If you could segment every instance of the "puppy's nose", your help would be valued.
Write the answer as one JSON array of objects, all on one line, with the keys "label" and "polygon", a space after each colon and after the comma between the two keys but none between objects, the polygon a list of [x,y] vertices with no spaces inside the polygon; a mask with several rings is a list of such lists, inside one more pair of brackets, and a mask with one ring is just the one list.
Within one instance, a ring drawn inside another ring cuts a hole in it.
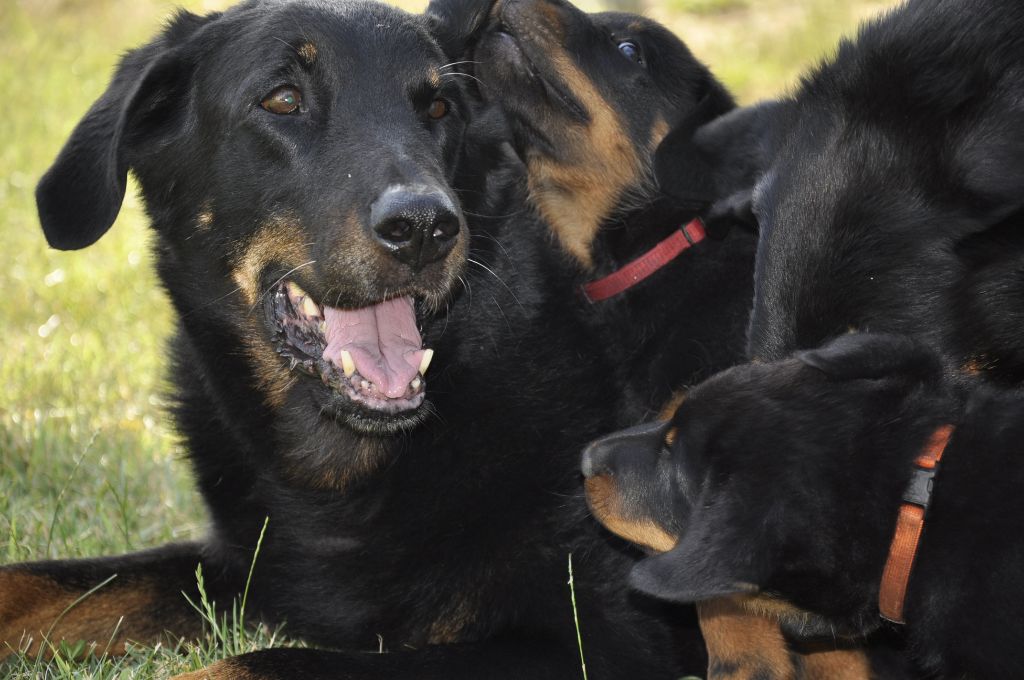
[{"label": "puppy's nose", "polygon": [[608,465],[609,452],[607,448],[602,445],[603,440],[598,440],[587,446],[583,453],[581,464],[581,470],[584,477],[587,478],[609,474],[611,471]]},{"label": "puppy's nose", "polygon": [[597,440],[588,445],[584,451],[581,463],[581,471],[586,478],[613,473],[617,456],[641,456],[645,453],[659,451],[664,442],[664,436],[669,427],[668,423],[658,421],[641,425],[614,433]]},{"label": "puppy's nose", "polygon": [[417,272],[427,265],[445,257],[457,243],[461,227],[457,209],[449,197],[438,190],[427,187],[398,186],[389,188],[372,204],[370,218],[371,229],[376,240],[397,259]]}]

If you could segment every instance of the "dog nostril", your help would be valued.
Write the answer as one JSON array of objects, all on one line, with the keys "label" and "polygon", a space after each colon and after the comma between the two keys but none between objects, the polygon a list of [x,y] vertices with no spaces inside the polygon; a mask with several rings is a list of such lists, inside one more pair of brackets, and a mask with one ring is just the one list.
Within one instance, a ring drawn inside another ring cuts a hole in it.
[{"label": "dog nostril", "polygon": [[413,232],[413,228],[409,221],[401,219],[384,222],[384,223],[377,226],[375,230],[380,236],[388,241],[396,243],[403,243],[410,240]]},{"label": "dog nostril", "polygon": [[436,241],[445,241],[454,238],[459,234],[460,226],[456,220],[450,218],[444,219],[439,220],[434,229],[432,236]]}]

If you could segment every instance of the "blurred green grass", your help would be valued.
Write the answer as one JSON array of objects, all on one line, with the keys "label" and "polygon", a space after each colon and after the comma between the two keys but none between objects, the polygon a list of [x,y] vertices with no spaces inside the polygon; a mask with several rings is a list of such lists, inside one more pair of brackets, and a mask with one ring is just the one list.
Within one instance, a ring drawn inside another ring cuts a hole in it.
[{"label": "blurred green grass", "polygon": [[[4,334],[0,375],[0,562],[107,554],[200,536],[204,525],[201,504],[192,487],[179,445],[162,409],[166,363],[165,346],[174,318],[154,275],[143,213],[131,190],[117,222],[105,238],[84,252],[64,253],[47,249],[36,216],[32,189],[79,118],[103,90],[119,54],[153,35],[178,4],[203,13],[228,4],[211,0],[0,0],[0,91],[6,95],[0,149],[0,229],[0,326]],[[668,0],[646,4],[647,13],[673,27],[745,102],[786,91],[800,70],[829,51],[840,34],[851,31],[858,19],[893,3],[874,0]],[[203,654],[187,656],[143,650],[126,664],[96,663],[83,667],[63,661],[47,665],[23,662],[0,670],[16,677],[145,677],[205,661]],[[593,0],[579,3],[589,11],[602,8]]]}]

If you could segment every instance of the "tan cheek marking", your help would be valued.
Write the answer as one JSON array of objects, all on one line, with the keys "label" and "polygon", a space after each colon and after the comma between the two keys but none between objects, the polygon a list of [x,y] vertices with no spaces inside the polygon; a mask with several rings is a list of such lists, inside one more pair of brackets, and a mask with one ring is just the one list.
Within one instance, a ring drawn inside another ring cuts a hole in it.
[{"label": "tan cheek marking", "polygon": [[664,404],[660,411],[657,419],[661,421],[668,421],[672,419],[678,410],[686,400],[688,393],[686,390],[679,390]]},{"label": "tan cheek marking", "polygon": [[528,182],[532,200],[565,249],[586,268],[592,266],[592,247],[600,226],[612,213],[627,191],[644,184],[650,159],[641,160],[631,143],[619,117],[565,53],[552,53],[551,59],[557,73],[589,112],[592,121],[586,128],[566,126],[563,148],[577,151],[570,162],[558,162],[540,155],[532,155],[528,160]]},{"label": "tan cheek marking", "polygon": [[697,607],[701,630],[707,646],[709,659],[708,680],[752,680],[756,678],[770,678],[774,680],[796,680],[797,672],[788,647],[777,622],[753,614],[734,598],[722,598],[698,603]]},{"label": "tan cheek marking", "polygon": [[252,237],[245,241],[236,254],[232,268],[232,276],[243,296],[248,309],[243,322],[242,339],[253,362],[253,369],[268,404],[273,407],[283,407],[287,391],[293,386],[297,378],[287,368],[266,341],[260,324],[258,310],[253,309],[259,302],[262,292],[260,288],[260,278],[266,267],[273,262],[292,268],[296,268],[310,261],[308,247],[304,241],[305,236],[295,220],[285,215],[278,216],[264,224]]},{"label": "tan cheek marking", "polygon": [[653,153],[667,135],[670,130],[669,124],[663,117],[659,116],[655,121],[651,129],[650,138],[648,146],[649,150]]},{"label": "tan cheek marking", "polygon": [[49,647],[43,639],[47,634],[49,643],[56,644],[60,641],[96,643],[100,651],[109,645],[108,654],[119,655],[125,654],[125,643],[129,640],[152,643],[159,642],[165,630],[174,630],[175,635],[194,635],[200,632],[200,625],[189,626],[189,622],[153,619],[153,607],[158,598],[150,584],[138,583],[119,588],[115,580],[68,609],[86,590],[66,590],[49,578],[15,571],[0,571],[0,659],[10,656],[11,650],[24,650],[32,657],[44,646],[44,656],[49,657]]},{"label": "tan cheek marking", "polygon": [[636,544],[647,547],[656,552],[666,552],[674,548],[679,538],[670,534],[649,519],[633,519],[622,516],[620,500],[613,480],[608,474],[589,478],[584,482],[588,503],[595,517],[611,532]]},{"label": "tan cheek marking", "polygon": [[308,65],[314,64],[317,58],[318,52],[314,43],[310,42],[305,42],[298,48],[298,54],[303,61]]},{"label": "tan cheek marking", "polygon": [[273,218],[261,226],[254,235],[244,241],[233,257],[232,276],[250,306],[256,304],[260,296],[260,277],[266,267],[273,261],[289,267],[297,267],[310,261],[308,247],[304,240],[305,236],[297,221],[286,215],[281,215]]},{"label": "tan cheek marking", "polygon": [[439,88],[441,85],[441,77],[439,72],[436,68],[432,68],[428,74],[428,80],[432,87]]}]

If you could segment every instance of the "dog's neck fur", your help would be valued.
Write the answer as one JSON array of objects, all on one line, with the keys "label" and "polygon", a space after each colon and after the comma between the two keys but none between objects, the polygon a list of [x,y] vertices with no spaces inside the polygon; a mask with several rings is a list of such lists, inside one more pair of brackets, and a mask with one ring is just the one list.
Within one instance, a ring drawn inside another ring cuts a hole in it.
[{"label": "dog's neck fur", "polygon": [[1024,654],[1009,655],[1024,634],[1018,613],[1024,606],[1024,577],[1020,576],[1019,518],[1024,515],[1024,472],[1007,456],[1019,450],[1024,432],[1024,403],[1019,392],[981,386],[969,396],[962,419],[945,454],[935,480],[933,496],[909,584],[905,609],[908,635],[913,648],[928,668],[939,669],[944,677],[1017,677],[1024,668]]},{"label": "dog's neck fur", "polygon": [[[625,401],[638,409],[627,417],[648,417],[677,391],[744,359],[756,238],[738,230],[723,240],[706,239],[696,248],[689,249],[645,281],[605,301],[594,303],[591,313],[602,330],[621,351],[617,369],[636,396]],[[590,281],[613,272],[644,253],[697,216],[696,210],[679,206],[665,197],[657,197],[646,205],[606,222],[593,246],[595,267],[581,281]]]}]

